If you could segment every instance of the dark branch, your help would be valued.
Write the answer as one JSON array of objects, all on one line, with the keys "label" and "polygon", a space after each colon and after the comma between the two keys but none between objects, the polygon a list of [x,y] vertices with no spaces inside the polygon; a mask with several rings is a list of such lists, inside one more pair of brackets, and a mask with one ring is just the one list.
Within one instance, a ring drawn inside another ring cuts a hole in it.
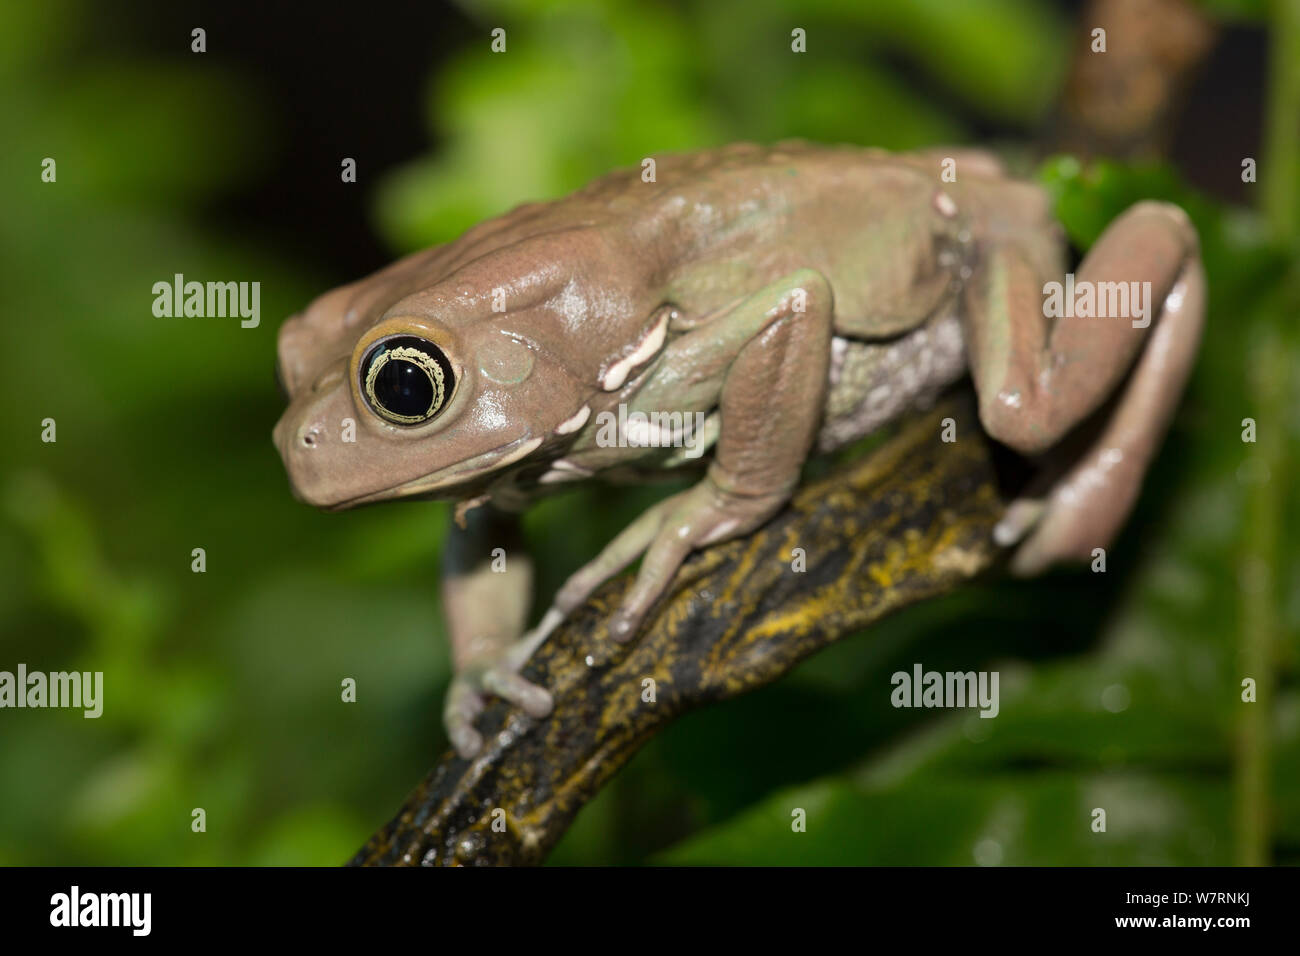
[{"label": "dark branch", "polygon": [[[1090,0],[1077,22],[1072,60],[1050,144],[1052,151],[1071,153],[1081,158],[1104,156],[1131,159],[1152,159],[1166,154],[1193,78],[1214,47],[1218,31],[1211,17],[1201,4],[1188,0]],[[1106,55],[1093,53],[1093,29],[1106,29]]]},{"label": "dark branch", "polygon": [[[634,642],[621,646],[608,637],[606,623],[629,584],[628,576],[610,582],[556,631],[526,666],[525,676],[551,689],[557,704],[551,717],[537,722],[497,701],[480,718],[487,745],[472,762],[448,753],[409,797],[397,816],[372,837],[351,865],[540,864],[586,801],[654,734],[684,712],[767,685],[817,650],[899,608],[957,587],[998,559],[990,534],[1002,508],[988,446],[967,397],[948,400],[867,456],[801,488],[787,508],[758,532],[696,554],[683,567],[653,620]],[[957,442],[941,442],[942,419],[955,419]],[[795,548],[804,549],[806,571],[791,569]],[[655,702],[643,701],[643,681],[654,679]]]}]

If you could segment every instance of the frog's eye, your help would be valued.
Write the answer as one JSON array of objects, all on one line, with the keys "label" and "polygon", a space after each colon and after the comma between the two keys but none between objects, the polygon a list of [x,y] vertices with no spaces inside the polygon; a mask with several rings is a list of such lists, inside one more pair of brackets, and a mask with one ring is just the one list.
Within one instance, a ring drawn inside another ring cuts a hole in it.
[{"label": "frog's eye", "polygon": [[428,421],[438,414],[453,391],[454,379],[451,364],[442,350],[427,340],[414,336],[395,336],[377,342],[368,351],[360,364],[359,374],[361,391],[372,411],[388,422],[406,426],[418,425]]}]

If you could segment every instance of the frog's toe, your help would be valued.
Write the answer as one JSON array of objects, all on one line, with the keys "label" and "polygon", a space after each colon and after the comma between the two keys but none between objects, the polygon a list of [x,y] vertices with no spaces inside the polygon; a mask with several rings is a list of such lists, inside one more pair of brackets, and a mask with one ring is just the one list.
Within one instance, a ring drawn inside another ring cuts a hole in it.
[{"label": "frog's toe", "polygon": [[724,541],[752,531],[778,511],[789,496],[778,493],[746,496],[723,490],[709,477],[682,495],[657,533],[643,560],[635,582],[611,623],[611,635],[618,641],[631,640],[654,603],[664,594],[680,566],[694,549]]},{"label": "frog's toe", "polygon": [[663,593],[694,545],[684,528],[667,528],[667,534],[661,533],[648,550],[632,587],[610,622],[609,630],[612,637],[619,642],[626,642],[635,635],[648,611]]},{"label": "frog's toe", "polygon": [[457,677],[449,689],[444,710],[444,723],[450,742],[460,757],[470,759],[477,755],[482,748],[483,738],[474,727],[473,722],[485,705],[482,696],[468,682]]},{"label": "frog's toe", "polygon": [[484,737],[474,728],[474,722],[484,709],[488,695],[494,695],[519,708],[533,718],[543,718],[553,710],[553,699],[548,691],[522,677],[517,671],[527,656],[507,652],[493,664],[470,668],[455,677],[448,691],[444,712],[444,724],[453,747],[462,758],[471,759],[481,751]]},{"label": "frog's toe", "polygon": [[[591,561],[572,575],[557,593],[552,611],[561,618],[583,604],[594,591],[607,580],[620,572],[644,553],[650,547],[662,528],[665,518],[688,492],[680,492],[653,505],[622,531]],[[549,615],[540,626],[544,626],[549,619]]]},{"label": "frog's toe", "polygon": [[471,725],[455,726],[448,725],[448,732],[450,741],[458,756],[464,759],[473,759],[482,749],[482,736]]},{"label": "frog's toe", "polygon": [[1041,519],[1045,509],[1045,502],[1040,499],[1030,498],[1021,498],[1009,505],[1002,518],[993,529],[993,539],[999,547],[1009,548],[1022,541],[1038,523]]},{"label": "frog's toe", "polygon": [[525,679],[517,673],[500,667],[488,669],[482,676],[482,685],[485,691],[496,695],[521,709],[531,717],[542,718],[550,714],[553,707],[553,700],[551,694],[543,688]]},{"label": "frog's toe", "polygon": [[572,575],[558,591],[552,605],[538,625],[520,644],[536,648],[563,621],[568,614],[582,605],[601,584],[620,572],[644,553],[651,546],[664,523],[665,518],[687,492],[682,492],[661,501],[648,509],[609,543],[595,558]]}]

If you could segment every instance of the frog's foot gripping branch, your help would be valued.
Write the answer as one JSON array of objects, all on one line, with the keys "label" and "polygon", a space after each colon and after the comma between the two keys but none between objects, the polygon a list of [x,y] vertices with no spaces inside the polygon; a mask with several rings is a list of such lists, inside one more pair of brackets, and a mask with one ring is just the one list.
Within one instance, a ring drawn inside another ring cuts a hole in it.
[{"label": "frog's foot gripping branch", "polygon": [[[634,643],[611,641],[611,627],[632,585],[627,577],[610,580],[557,625],[520,671],[521,679],[551,690],[555,708],[542,719],[497,699],[487,702],[477,720],[485,745],[472,760],[449,752],[352,862],[357,865],[540,864],[583,804],[654,734],[686,711],[758,688],[779,678],[810,654],[899,608],[958,587],[994,563],[1000,554],[991,533],[1006,508],[971,401],[953,398],[904,426],[898,435],[871,454],[797,490],[789,504],[758,530],[692,554],[679,569]],[[957,442],[942,442],[943,419],[956,420]],[[642,692],[648,678],[655,682],[654,700],[647,703]],[[793,567],[793,548],[803,549],[804,571]],[[505,829],[492,826],[504,810]]]},{"label": "frog's foot gripping branch", "polygon": [[722,426],[715,457],[701,483],[652,507],[566,582],[533,638],[542,640],[568,613],[585,602],[598,586],[645,554],[634,583],[609,628],[615,640],[629,641],[689,554],[695,549],[752,532],[781,509],[798,483],[801,467],[811,448],[823,407],[832,335],[831,289],[825,277],[813,269],[799,269],[747,298],[720,320],[721,329],[707,333],[722,340],[737,339],[739,345],[725,372],[719,404]]},{"label": "frog's foot gripping branch", "polygon": [[[1050,324],[1044,316],[1043,280],[1015,249],[996,249],[987,275],[967,289],[967,331],[971,346],[971,370],[979,397],[981,422],[993,438],[1029,455],[1052,447],[1117,393],[1092,444],[1068,464],[1068,471],[1043,495],[1016,500],[994,533],[1004,547],[1022,541],[1011,565],[1015,574],[1035,575],[1056,562],[1088,559],[1096,548],[1108,547],[1136,502],[1141,482],[1174,413],[1196,356],[1204,321],[1205,281],[1195,229],[1182,209],[1167,203],[1141,202],[1110,224],[1081,263],[1073,286],[1095,296],[1095,306],[1082,315],[1070,310]],[[1113,316],[1102,304],[1121,300],[1130,306]]]}]

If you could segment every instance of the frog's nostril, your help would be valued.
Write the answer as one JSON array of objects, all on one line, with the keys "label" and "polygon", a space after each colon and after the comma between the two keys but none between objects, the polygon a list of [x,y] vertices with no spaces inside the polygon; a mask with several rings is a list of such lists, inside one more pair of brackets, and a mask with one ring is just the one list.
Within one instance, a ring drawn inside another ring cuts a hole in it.
[{"label": "frog's nostril", "polygon": [[316,426],[312,426],[303,429],[299,435],[299,440],[303,446],[310,449],[315,447],[320,437],[320,429]]}]

